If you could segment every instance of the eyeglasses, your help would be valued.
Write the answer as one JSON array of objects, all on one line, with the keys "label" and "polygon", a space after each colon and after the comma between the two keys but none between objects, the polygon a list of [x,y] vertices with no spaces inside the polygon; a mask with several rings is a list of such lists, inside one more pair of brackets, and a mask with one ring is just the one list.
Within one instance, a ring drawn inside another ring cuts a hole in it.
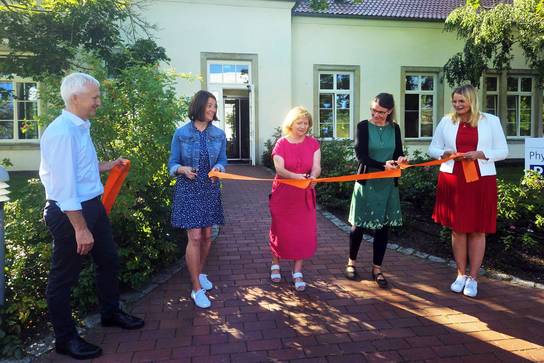
[{"label": "eyeglasses", "polygon": [[387,115],[390,111],[389,110],[385,111],[382,111],[372,108],[371,107],[370,111],[375,114],[385,116],[383,115]]}]

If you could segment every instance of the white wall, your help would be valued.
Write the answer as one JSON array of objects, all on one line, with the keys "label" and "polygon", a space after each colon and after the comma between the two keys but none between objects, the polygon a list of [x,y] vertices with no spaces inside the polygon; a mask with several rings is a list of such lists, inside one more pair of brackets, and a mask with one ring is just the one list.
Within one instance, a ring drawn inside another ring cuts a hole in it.
[{"label": "white wall", "polygon": [[[256,118],[258,123],[256,138],[256,158],[259,163],[263,144],[280,124],[291,105],[291,9],[294,1],[244,0],[179,0],[175,1],[158,0],[149,5],[143,15],[148,21],[157,25],[159,29],[155,33],[159,45],[165,48],[173,66],[179,72],[189,72],[195,75],[200,75],[206,71],[201,68],[201,52],[256,54],[258,59],[258,73]],[[183,95],[191,95],[200,89],[206,87],[206,83],[180,81],[178,91]]]}]

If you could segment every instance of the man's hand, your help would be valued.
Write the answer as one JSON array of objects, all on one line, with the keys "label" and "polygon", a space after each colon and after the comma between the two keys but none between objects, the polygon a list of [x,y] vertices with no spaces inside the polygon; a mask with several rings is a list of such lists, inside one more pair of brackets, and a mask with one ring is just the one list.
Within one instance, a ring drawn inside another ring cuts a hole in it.
[{"label": "man's hand", "polygon": [[89,228],[83,228],[85,229],[75,231],[77,247],[77,253],[81,255],[85,255],[89,253],[93,247],[94,245],[94,239],[91,233],[88,229]]},{"label": "man's hand", "polygon": [[81,255],[86,255],[93,247],[94,243],[94,239],[90,231],[87,226],[86,222],[84,218],[81,210],[75,211],[64,211],[70,221],[75,232],[76,241],[77,245],[77,253]]},{"label": "man's hand", "polygon": [[119,156],[116,160],[103,162],[99,164],[99,170],[102,174],[102,172],[107,172],[109,171],[117,165],[123,163],[127,160]]}]

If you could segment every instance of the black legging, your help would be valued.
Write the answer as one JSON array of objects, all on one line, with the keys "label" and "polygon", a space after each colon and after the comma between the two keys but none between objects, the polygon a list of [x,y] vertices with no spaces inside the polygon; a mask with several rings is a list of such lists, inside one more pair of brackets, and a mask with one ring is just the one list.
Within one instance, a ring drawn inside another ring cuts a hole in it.
[{"label": "black legging", "polygon": [[[381,266],[383,261],[388,241],[388,226],[383,226],[382,228],[377,230],[373,230],[374,234],[373,251],[373,264],[377,266]],[[356,260],[359,249],[363,238],[364,228],[362,227],[354,226],[350,234],[350,260]]]}]

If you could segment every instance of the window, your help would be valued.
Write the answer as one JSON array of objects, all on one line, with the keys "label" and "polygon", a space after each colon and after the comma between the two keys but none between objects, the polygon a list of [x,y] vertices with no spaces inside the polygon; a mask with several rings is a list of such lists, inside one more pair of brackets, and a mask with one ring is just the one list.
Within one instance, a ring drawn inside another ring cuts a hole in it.
[{"label": "window", "polygon": [[37,84],[34,82],[21,82],[9,80],[0,80],[0,140],[36,140],[39,138],[37,117],[38,113],[38,99]]},{"label": "window", "polygon": [[533,117],[532,106],[532,101],[533,81],[532,77],[516,76],[507,76],[507,90],[506,103],[507,107],[506,124],[506,136],[531,136],[531,126]]},{"label": "window", "polygon": [[236,62],[224,61],[220,62],[214,61],[210,61],[208,64],[208,73],[209,83],[230,84],[246,84],[250,83],[249,74],[249,63],[241,62]]},{"label": "window", "polygon": [[408,138],[414,138],[433,137],[433,132],[434,120],[436,120],[437,110],[437,74],[417,74],[409,73],[405,75],[404,90],[404,106],[405,136]]},{"label": "window", "polygon": [[353,98],[354,80],[354,73],[350,72],[319,72],[318,79],[319,83],[318,102],[319,113],[318,124],[318,132],[320,137],[325,138],[351,138],[352,121],[354,116]]},{"label": "window", "polygon": [[500,110],[499,109],[499,81],[498,76],[485,76],[485,83],[486,97],[485,95],[486,106],[484,112],[486,112],[495,115],[499,115]]}]

